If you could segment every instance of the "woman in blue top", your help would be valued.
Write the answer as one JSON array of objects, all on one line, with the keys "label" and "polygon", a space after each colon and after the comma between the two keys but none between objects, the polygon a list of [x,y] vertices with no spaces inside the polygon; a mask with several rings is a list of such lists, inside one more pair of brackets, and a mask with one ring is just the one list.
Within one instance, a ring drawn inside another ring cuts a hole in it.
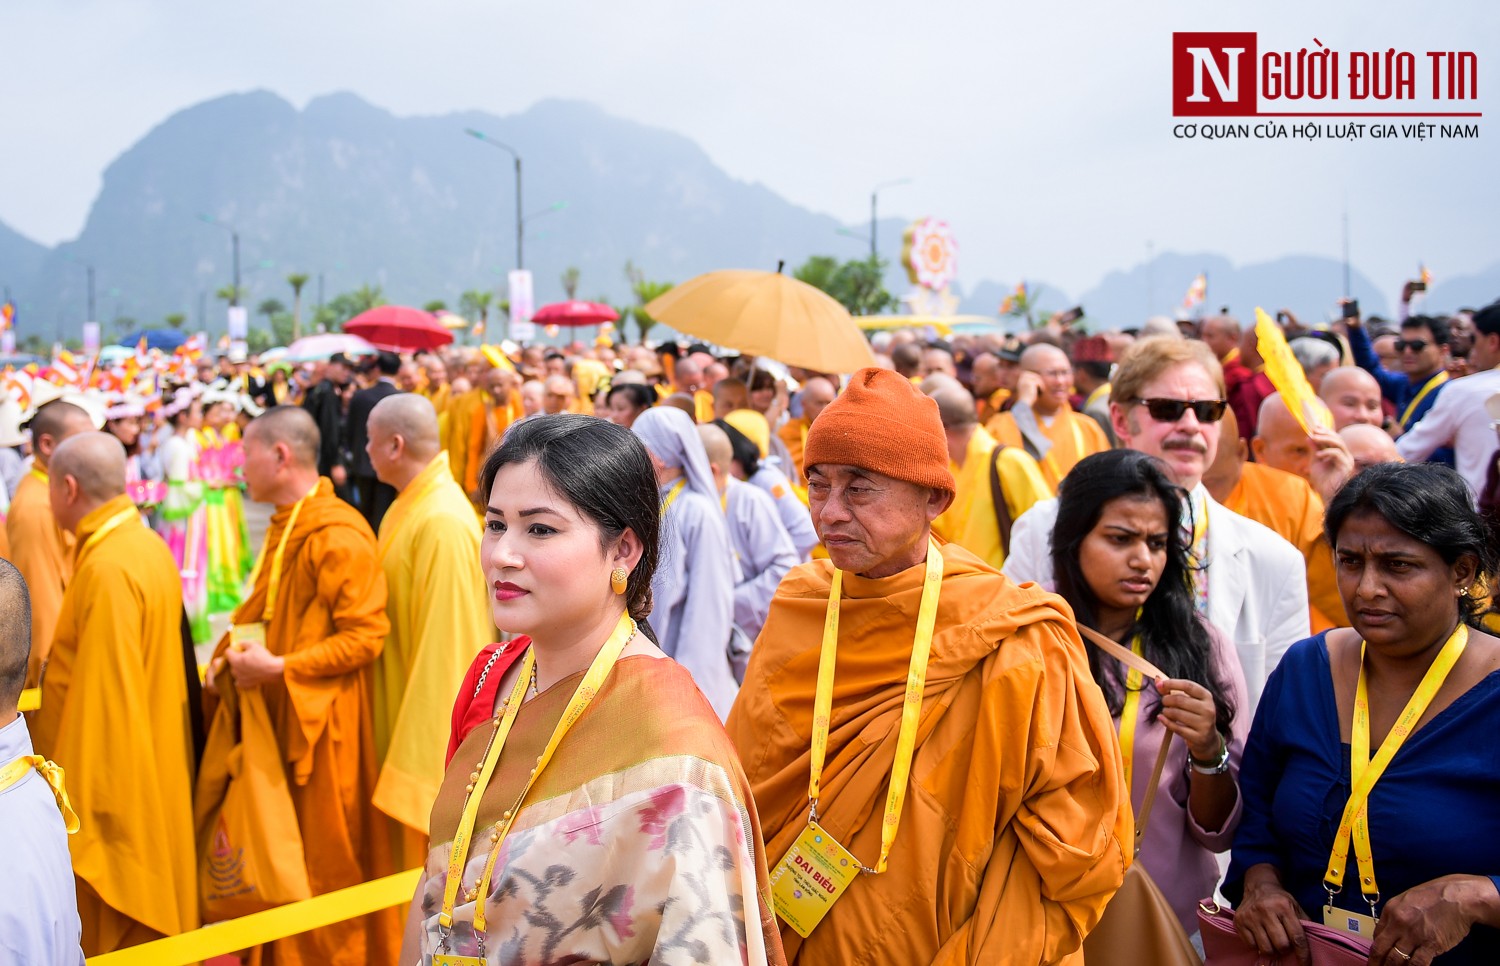
[{"label": "woman in blue top", "polygon": [[[1353,629],[1336,629],[1293,646],[1269,679],[1246,746],[1239,777],[1244,806],[1224,893],[1236,906],[1236,929],[1263,954],[1295,955],[1301,964],[1310,962],[1301,920],[1309,919],[1373,936],[1371,964],[1414,966],[1500,963],[1500,744],[1500,640],[1471,627],[1495,563],[1494,543],[1461,478],[1448,468],[1424,464],[1383,464],[1371,467],[1346,484],[1327,507],[1325,529],[1335,553],[1339,590]],[[1369,764],[1361,773],[1376,780],[1367,797],[1369,860],[1358,862],[1360,835],[1339,834],[1352,790],[1351,765],[1364,736]],[[1398,750],[1382,770],[1387,737]],[[1348,852],[1335,855],[1336,838]],[[1379,923],[1358,922],[1374,913]]]}]

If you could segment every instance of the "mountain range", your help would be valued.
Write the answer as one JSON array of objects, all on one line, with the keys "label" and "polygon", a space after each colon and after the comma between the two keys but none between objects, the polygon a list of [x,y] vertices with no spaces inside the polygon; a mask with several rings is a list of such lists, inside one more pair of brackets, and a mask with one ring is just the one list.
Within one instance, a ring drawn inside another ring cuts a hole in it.
[{"label": "mountain range", "polygon": [[[301,110],[272,92],[258,91],[216,98],[177,112],[150,131],[109,166],[79,237],[47,249],[0,223],[0,284],[18,305],[18,332],[53,338],[76,335],[87,313],[87,267],[94,267],[97,318],[156,324],[169,313],[183,313],[194,326],[222,332],[223,304],[214,294],[232,281],[231,233],[238,233],[243,300],[252,309],[268,297],[291,303],[288,273],[310,274],[305,305],[366,284],[379,286],[392,302],[418,304],[439,298],[454,307],[465,289],[499,289],[516,260],[514,175],[511,155],[464,134],[472,128],[521,152],[523,168],[526,267],[533,270],[538,304],[563,298],[561,275],[569,265],[580,269],[579,297],[628,302],[627,260],[652,280],[679,281],[715,268],[791,268],[815,253],[860,258],[869,224],[845,226],[836,218],[792,204],[766,186],[732,179],[687,137],[612,116],[585,102],[548,100],[507,118],[473,111],[426,117],[398,117],[347,92],[315,98]],[[1289,255],[1271,262],[1237,266],[1218,253],[1167,253],[1109,274],[1090,289],[1072,295],[1039,279],[1026,280],[1045,310],[1081,304],[1096,326],[1134,325],[1148,314],[1171,313],[1195,274],[1207,272],[1208,304],[1248,316],[1254,305],[1292,309],[1306,320],[1325,318],[1343,289],[1342,264],[1324,257]],[[995,280],[1002,272],[960,262],[961,310],[992,315],[1016,282]],[[1434,310],[1486,303],[1500,293],[1500,262],[1481,274],[1436,284],[1429,300]],[[1390,311],[1380,287],[1355,269],[1351,289],[1368,314]],[[884,257],[896,263],[905,219],[890,218],[877,226]],[[887,268],[888,287],[898,293],[910,288],[901,267]]]}]

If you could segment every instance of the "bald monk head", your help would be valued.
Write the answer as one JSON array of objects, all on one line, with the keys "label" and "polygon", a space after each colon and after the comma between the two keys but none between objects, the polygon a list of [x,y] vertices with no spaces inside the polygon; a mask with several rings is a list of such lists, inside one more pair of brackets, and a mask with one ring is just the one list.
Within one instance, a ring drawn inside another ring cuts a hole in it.
[{"label": "bald monk head", "polygon": [[692,396],[685,393],[678,392],[670,395],[662,401],[662,405],[678,409],[684,412],[696,423],[696,403]]},{"label": "bald monk head", "polygon": [[743,380],[732,378],[724,378],[715,383],[712,389],[715,419],[722,419],[735,410],[751,408],[748,386]]},{"label": "bald monk head", "polygon": [[701,365],[691,357],[679,360],[676,364],[674,371],[674,379],[675,387],[681,392],[690,394],[703,387],[703,370]]},{"label": "bald monk head", "polygon": [[75,532],[83,518],[102,505],[126,492],[126,453],[120,441],[111,434],[91,431],[71,436],[58,445],[52,456],[49,472],[50,498],[53,514],[61,528]]},{"label": "bald monk head", "polygon": [[31,612],[28,588],[18,569],[8,561],[0,558],[0,727],[7,725],[16,718],[18,701],[25,682],[31,643]]},{"label": "bald monk head", "polygon": [[1356,473],[1374,464],[1386,462],[1403,462],[1391,436],[1378,426],[1360,423],[1354,423],[1343,428],[1338,432],[1350,451],[1354,461]]},{"label": "bald monk head", "polygon": [[1226,407],[1221,424],[1221,434],[1214,461],[1204,473],[1202,480],[1205,487],[1216,501],[1223,503],[1241,479],[1243,463],[1248,459],[1248,447],[1246,441],[1239,436],[1237,422],[1232,409]]},{"label": "bald monk head", "polygon": [[803,385],[801,392],[802,416],[811,424],[823,410],[837,395],[837,390],[833,383],[820,375],[808,379]]},{"label": "bald monk head", "polygon": [[394,394],[384,398],[372,409],[368,422],[368,439],[366,450],[378,479],[399,491],[404,491],[432,462],[440,450],[439,430],[436,410],[426,398],[412,394]]},{"label": "bald monk head", "polygon": [[733,447],[727,434],[720,428],[712,424],[703,424],[696,427],[708,458],[717,489],[721,495],[725,492],[733,461]]},{"label": "bald monk head", "polygon": [[952,353],[945,349],[938,347],[932,347],[924,350],[921,371],[924,376],[935,374],[942,374],[956,377],[957,371]]},{"label": "bald monk head", "polygon": [[317,461],[321,435],[311,415],[298,406],[283,405],[271,408],[248,424],[244,434],[244,474],[250,498],[255,501],[279,506],[292,504],[309,493],[318,481]]},{"label": "bald monk head", "polygon": [[542,404],[543,411],[547,414],[556,414],[568,411],[575,399],[575,387],[573,381],[566,376],[558,375],[552,375],[547,377],[543,384],[544,390]]},{"label": "bald monk head", "polygon": [[31,419],[29,425],[32,435],[32,447],[36,463],[44,469],[49,467],[52,454],[59,444],[70,436],[95,430],[93,423],[86,410],[67,401],[55,400],[41,407]]},{"label": "bald monk head", "polygon": [[1032,372],[1040,381],[1040,389],[1032,408],[1039,416],[1050,417],[1066,407],[1073,389],[1073,370],[1070,360],[1062,350],[1049,344],[1041,343],[1027,347],[1021,354],[1019,364],[1023,374]]},{"label": "bald monk head", "polygon": [[1252,451],[1257,462],[1309,479],[1314,448],[1310,439],[1277,392],[1263,400],[1259,413],[1255,437],[1252,441]]},{"label": "bald monk head", "polygon": [[1381,389],[1374,377],[1364,370],[1354,366],[1332,368],[1324,377],[1318,394],[1329,407],[1334,417],[1334,428],[1339,431],[1352,424],[1364,424],[1380,428],[1385,419],[1381,404]]},{"label": "bald monk head", "polygon": [[921,384],[922,391],[936,402],[945,437],[950,460],[956,465],[963,467],[969,443],[978,424],[974,397],[955,380],[939,376],[930,376]]}]

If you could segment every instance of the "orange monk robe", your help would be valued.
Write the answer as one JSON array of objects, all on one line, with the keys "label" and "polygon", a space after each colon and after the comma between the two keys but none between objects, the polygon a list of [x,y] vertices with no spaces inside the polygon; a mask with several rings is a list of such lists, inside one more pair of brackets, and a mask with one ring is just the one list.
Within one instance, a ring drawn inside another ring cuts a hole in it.
[{"label": "orange monk robe", "polygon": [[32,640],[26,682],[27,687],[36,687],[52,644],[65,590],[73,572],[74,537],[57,526],[51,510],[47,474],[39,467],[34,467],[20,480],[4,526],[13,556],[9,558],[25,579],[31,600]]},{"label": "orange monk robe", "polygon": [[482,396],[482,405],[471,412],[470,421],[469,449],[464,464],[465,468],[462,477],[455,473],[454,478],[461,486],[465,494],[476,492],[480,485],[481,472],[488,455],[499,443],[510,426],[524,415],[519,390],[511,390],[504,404],[497,402],[491,393]]},{"label": "orange monk robe", "polygon": [[431,402],[438,417],[440,439],[445,438],[445,433],[448,423],[448,409],[451,391],[448,383],[435,385],[427,381],[417,392]]},{"label": "orange monk robe", "polygon": [[[1050,426],[1037,414],[1036,423],[1041,432],[1053,445],[1043,460],[1039,460],[1044,478],[1054,490],[1075,464],[1087,456],[1111,449],[1108,438],[1098,423],[1091,418],[1066,407],[1056,412]],[[1009,446],[1024,447],[1024,439],[1012,411],[1006,411],[990,420],[986,428],[996,440]]]},{"label": "orange monk robe", "polygon": [[[442,437],[443,447],[449,454],[450,464],[454,478],[463,486],[472,475],[477,479],[478,467],[470,468],[476,462],[482,464],[483,455],[475,441],[476,427],[482,429],[487,395],[483,389],[475,388],[453,397],[448,408],[448,424]],[[465,485],[466,492],[472,492],[472,487]]]},{"label": "orange monk robe", "polygon": [[[76,874],[84,953],[90,956],[198,927],[198,887],[192,804],[193,754],[181,633],[183,607],[180,578],[170,550],[158,535],[143,524],[130,498],[122,494],[91,512],[78,525],[81,553],[63,601],[34,728],[36,750],[66,769],[68,790],[81,822],[79,832],[68,839]],[[119,513],[123,521],[91,544],[90,537]]]},{"label": "orange monk robe", "polygon": [[[331,482],[324,477],[304,504],[285,546],[282,578],[266,631],[266,648],[285,659],[283,679],[261,685],[284,757],[294,810],[304,851],[310,884],[315,895],[359,884],[389,864],[388,840],[369,806],[377,773],[372,722],[373,664],[380,654],[390,626],[385,612],[387,591],[373,533],[359,512],[335,496]],[[358,964],[386,962],[399,941],[399,917],[391,911],[366,918],[362,927],[345,923],[307,932],[260,948],[263,964]],[[293,509],[291,505],[277,507],[266,533],[267,558],[249,595],[232,616],[235,624],[259,622],[264,614],[272,558]],[[214,655],[217,660],[228,646],[227,634]],[[217,702],[208,700],[210,719]],[[286,830],[266,829],[271,836]]]},{"label": "orange monk robe", "polygon": [[789,420],[778,429],[778,435],[786,447],[793,467],[784,471],[794,483],[801,487],[806,488],[806,477],[803,465],[803,461],[806,438],[810,422],[804,417]]},{"label": "orange monk robe", "polygon": [[712,392],[708,390],[700,389],[692,394],[696,411],[695,420],[700,425],[712,423],[715,419],[714,410],[714,400]]},{"label": "orange monk robe", "polygon": [[976,404],[976,409],[979,420],[982,424],[987,423],[995,416],[1001,412],[1005,404],[1011,398],[1011,391],[1004,388],[998,388],[986,398],[979,400]]},{"label": "orange monk robe", "polygon": [[451,705],[476,652],[497,638],[490,611],[488,590],[480,564],[479,530],[471,504],[450,473],[446,454],[441,453],[399,494],[383,518],[378,542],[380,560],[388,591],[386,612],[391,626],[374,672],[374,742],[380,773],[372,798],[377,809],[398,822],[391,829],[395,871],[422,866],[428,854],[428,817],[443,778],[449,723],[441,711]]},{"label": "orange monk robe", "polygon": [[[858,876],[806,940],[784,926],[782,936],[789,965],[1080,963],[1080,945],[1124,877],[1133,827],[1115,731],[1066,603],[1036,586],[1020,588],[959,546],[943,545],[944,573],[910,784],[886,873]],[[884,579],[844,575],[830,730],[819,807],[821,825],[864,864],[875,864],[925,568],[921,565]],[[826,560],[794,567],[779,586],[726,727],[751,782],[771,863],[779,862],[807,822],[812,710],[832,567]]]},{"label": "orange monk robe", "polygon": [[1225,507],[1268,527],[1298,548],[1306,559],[1312,633],[1316,634],[1333,627],[1350,626],[1338,588],[1333,555],[1323,530],[1324,506],[1316,491],[1301,477],[1261,464],[1247,462],[1242,465],[1239,481],[1222,502]]},{"label": "orange monk robe", "polygon": [[595,415],[595,399],[601,388],[605,387],[611,377],[611,370],[603,363],[597,360],[584,358],[573,363],[572,374],[577,390],[576,406],[571,410],[586,415]]},{"label": "orange monk robe", "polygon": [[962,546],[997,570],[1002,567],[1008,548],[1004,546],[995,509],[990,468],[992,461],[996,461],[1003,498],[1012,523],[1039,501],[1052,498],[1054,493],[1043,477],[1038,463],[1020,447],[1007,446],[997,457],[994,452],[998,444],[982,427],[976,426],[968,444],[963,467],[949,462],[957,487],[954,502],[933,522],[932,529],[943,539]]}]

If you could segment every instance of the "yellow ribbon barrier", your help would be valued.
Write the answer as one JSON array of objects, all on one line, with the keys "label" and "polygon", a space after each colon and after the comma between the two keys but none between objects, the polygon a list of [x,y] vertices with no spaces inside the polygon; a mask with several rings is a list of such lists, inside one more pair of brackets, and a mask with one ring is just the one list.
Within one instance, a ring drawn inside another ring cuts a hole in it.
[{"label": "yellow ribbon barrier", "polygon": [[41,702],[41,695],[40,688],[30,688],[22,691],[19,698],[18,709],[21,712],[27,712],[39,710]]},{"label": "yellow ribbon barrier", "polygon": [[193,931],[93,957],[87,960],[87,966],[186,966],[213,957],[235,952],[409,902],[415,892],[422,870],[412,869],[351,887],[231,920],[208,925]]}]

